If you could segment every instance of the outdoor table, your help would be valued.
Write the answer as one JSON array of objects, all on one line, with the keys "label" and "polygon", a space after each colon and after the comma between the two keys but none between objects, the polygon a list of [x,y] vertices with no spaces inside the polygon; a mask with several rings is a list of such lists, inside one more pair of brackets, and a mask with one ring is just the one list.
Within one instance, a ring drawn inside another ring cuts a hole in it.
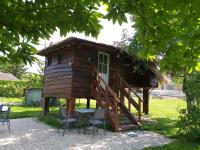
[{"label": "outdoor table", "polygon": [[[78,118],[79,130],[79,134],[80,132],[81,125],[86,125],[87,119],[88,117],[94,114],[95,110],[96,109],[76,109],[75,112],[78,113]],[[81,122],[82,120],[82,124]]]}]

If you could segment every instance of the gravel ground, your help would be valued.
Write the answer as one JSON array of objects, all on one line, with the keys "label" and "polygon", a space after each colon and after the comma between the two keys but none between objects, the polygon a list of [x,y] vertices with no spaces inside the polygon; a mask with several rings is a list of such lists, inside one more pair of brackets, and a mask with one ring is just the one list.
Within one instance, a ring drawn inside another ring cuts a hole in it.
[{"label": "gravel ground", "polygon": [[34,118],[25,118],[23,119],[17,119],[11,120],[11,132],[9,135],[6,124],[5,126],[0,125],[0,150],[59,150],[91,150],[89,149],[96,150],[134,150],[141,149],[145,147],[156,146],[166,144],[172,141],[172,140],[156,133],[144,131],[133,131],[135,135],[134,137],[129,136],[127,132],[119,133],[107,132],[106,138],[103,133],[103,130],[99,130],[99,133],[95,134],[94,138],[92,134],[92,130],[88,130],[85,135],[81,132],[79,135],[77,130],[75,129],[72,131],[66,131],[65,135],[58,134],[56,129],[44,124],[40,122]]}]

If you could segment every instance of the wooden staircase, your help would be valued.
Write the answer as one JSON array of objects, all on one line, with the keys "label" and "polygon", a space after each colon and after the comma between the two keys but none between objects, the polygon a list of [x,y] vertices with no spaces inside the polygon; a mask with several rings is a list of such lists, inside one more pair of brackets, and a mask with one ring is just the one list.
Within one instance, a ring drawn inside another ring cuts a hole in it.
[{"label": "wooden staircase", "polygon": [[[116,132],[117,131],[122,131],[126,130],[133,129],[140,127],[141,117],[141,104],[143,101],[137,94],[130,86],[120,75],[116,73],[114,76],[114,81],[113,88],[112,88],[104,81],[96,67],[93,67],[93,73],[92,71],[93,80],[91,89],[91,94],[94,99],[96,99],[98,106],[107,110],[107,116],[108,120]],[[137,97],[138,101],[136,101],[131,95],[132,93],[136,99]],[[132,111],[134,108],[136,113],[133,114]]]}]

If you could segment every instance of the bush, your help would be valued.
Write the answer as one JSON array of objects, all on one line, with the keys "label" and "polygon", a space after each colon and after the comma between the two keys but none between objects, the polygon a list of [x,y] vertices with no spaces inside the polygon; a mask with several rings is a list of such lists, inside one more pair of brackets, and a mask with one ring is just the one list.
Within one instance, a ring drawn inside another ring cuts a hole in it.
[{"label": "bush", "polygon": [[179,127],[179,129],[178,134],[181,135],[187,139],[191,140],[195,140],[200,141],[200,109],[196,106],[191,106],[190,110],[191,112],[192,113],[187,113],[189,112],[185,109],[180,110],[180,114],[178,123],[177,123]]},{"label": "bush", "polygon": [[23,97],[24,89],[26,85],[26,83],[22,81],[1,81],[0,79],[0,97],[6,97],[15,98],[19,98]]},{"label": "bush", "polygon": [[17,98],[22,98],[24,95],[24,89],[29,88],[42,88],[43,82],[43,76],[41,75],[30,73],[28,73],[23,75],[22,80],[16,81],[8,81],[0,80],[0,97],[4,97]]},{"label": "bush", "polygon": [[178,133],[183,136],[187,139],[192,140],[200,140],[200,74],[199,72],[195,72],[193,73],[188,75],[184,80],[183,87],[183,91],[184,91],[186,95],[187,109],[184,109],[180,111],[180,114],[178,123],[179,129]]}]

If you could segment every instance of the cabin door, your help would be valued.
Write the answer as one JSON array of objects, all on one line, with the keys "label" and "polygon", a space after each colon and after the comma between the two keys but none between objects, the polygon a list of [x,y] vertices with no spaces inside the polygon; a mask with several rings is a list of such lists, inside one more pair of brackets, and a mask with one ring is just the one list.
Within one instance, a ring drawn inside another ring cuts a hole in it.
[{"label": "cabin door", "polygon": [[[102,52],[98,52],[98,68],[101,76],[108,85],[109,82],[109,54],[107,53]],[[104,85],[101,81],[101,85],[105,90],[105,83]]]}]

